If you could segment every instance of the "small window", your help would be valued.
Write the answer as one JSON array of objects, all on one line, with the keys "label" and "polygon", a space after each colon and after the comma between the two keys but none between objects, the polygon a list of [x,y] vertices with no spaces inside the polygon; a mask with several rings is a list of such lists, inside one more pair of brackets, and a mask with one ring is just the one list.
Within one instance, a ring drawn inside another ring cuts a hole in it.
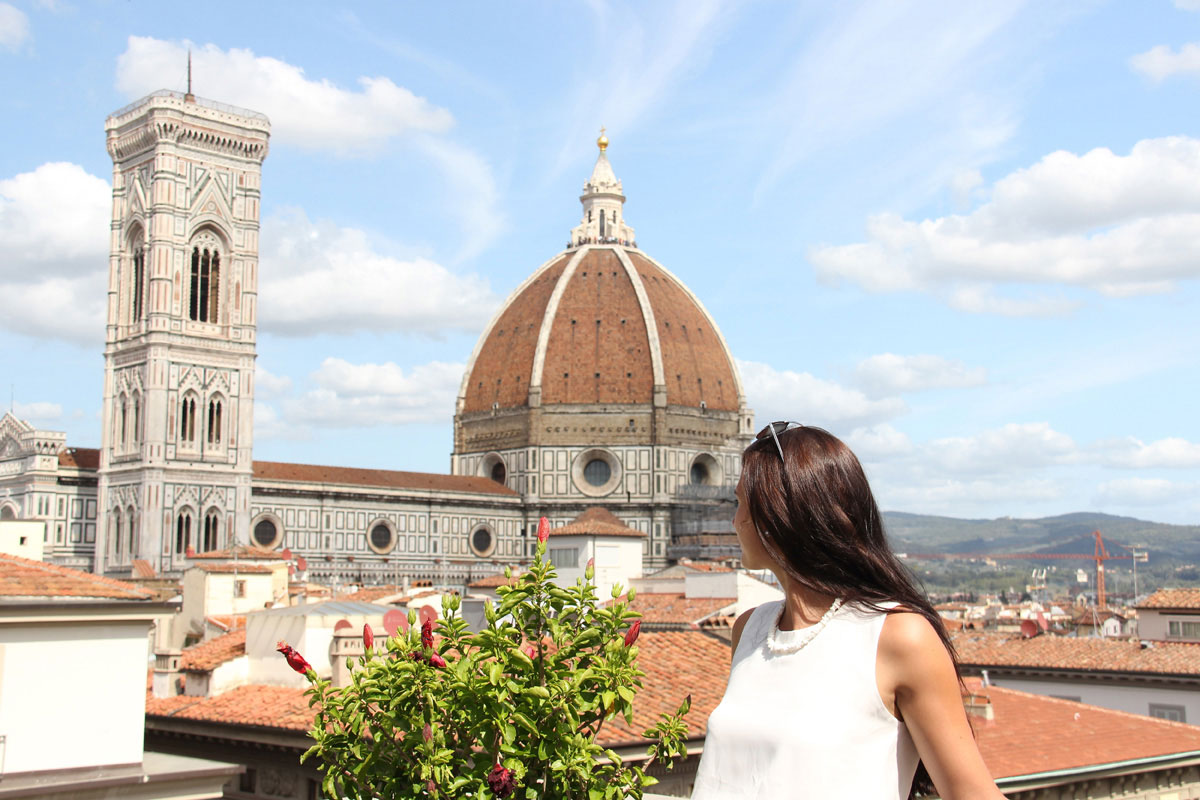
[{"label": "small window", "polygon": [[605,486],[611,478],[612,471],[608,462],[600,458],[594,458],[587,463],[584,468],[584,477],[588,484],[595,487]]},{"label": "small window", "polygon": [[502,461],[498,461],[491,467],[490,476],[491,480],[502,485],[506,484],[506,469],[504,464]]},{"label": "small window", "polygon": [[470,536],[470,546],[473,552],[479,556],[485,556],[490,554],[493,548],[494,538],[491,530],[485,525],[481,525],[472,532]]},{"label": "small window", "polygon": [[1186,723],[1186,710],[1184,706],[1180,705],[1150,703],[1149,706],[1149,716],[1157,718],[1182,723]]},{"label": "small window", "polygon": [[574,568],[579,566],[579,548],[554,548],[549,551],[550,560],[552,565],[558,568]]},{"label": "small window", "polygon": [[1168,635],[1171,638],[1188,639],[1200,639],[1200,622],[1191,622],[1185,621],[1173,620],[1168,622]]},{"label": "small window", "polygon": [[395,536],[393,531],[389,525],[382,521],[377,521],[371,528],[368,537],[370,547],[376,552],[382,554],[391,551],[395,545]]},{"label": "small window", "polygon": [[275,548],[279,534],[279,530],[275,521],[269,518],[264,518],[257,522],[253,529],[253,538],[255,543],[260,546],[266,548]]},{"label": "small window", "polygon": [[245,598],[246,594],[246,581],[239,579],[234,582],[234,598]]}]

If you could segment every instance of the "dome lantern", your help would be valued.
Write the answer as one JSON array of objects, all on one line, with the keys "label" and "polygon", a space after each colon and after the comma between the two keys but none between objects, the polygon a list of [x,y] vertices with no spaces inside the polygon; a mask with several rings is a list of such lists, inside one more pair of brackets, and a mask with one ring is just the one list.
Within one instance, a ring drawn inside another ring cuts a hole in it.
[{"label": "dome lantern", "polygon": [[613,243],[628,246],[634,246],[634,230],[623,220],[623,205],[625,198],[621,182],[615,175],[606,153],[610,142],[602,127],[597,143],[599,151],[591,176],[584,185],[580,200],[583,207],[582,222],[571,231],[571,246],[576,247],[584,244],[603,243]]}]

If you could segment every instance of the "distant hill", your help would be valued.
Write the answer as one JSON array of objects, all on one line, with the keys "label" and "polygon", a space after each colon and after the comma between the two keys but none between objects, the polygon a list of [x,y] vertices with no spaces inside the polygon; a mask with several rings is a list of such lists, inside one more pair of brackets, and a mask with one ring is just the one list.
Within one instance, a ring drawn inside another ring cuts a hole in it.
[{"label": "distant hill", "polygon": [[884,512],[885,523],[894,548],[897,552],[946,553],[1016,553],[1032,552],[1089,554],[1093,552],[1092,531],[1099,529],[1111,554],[1126,554],[1126,548],[1135,546],[1148,550],[1151,563],[1200,563],[1200,525],[1173,525],[1099,513],[1075,513],[1037,519],[1002,518],[991,520],[974,520],[896,512]]}]

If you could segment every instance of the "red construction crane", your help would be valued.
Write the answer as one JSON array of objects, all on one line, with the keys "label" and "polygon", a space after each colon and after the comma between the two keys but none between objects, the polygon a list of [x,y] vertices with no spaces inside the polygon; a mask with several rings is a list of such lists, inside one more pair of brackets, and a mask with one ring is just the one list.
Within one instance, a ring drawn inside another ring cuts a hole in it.
[{"label": "red construction crane", "polygon": [[974,553],[907,553],[902,556],[911,559],[969,559],[982,558],[1000,560],[1083,559],[1094,560],[1096,569],[1097,607],[1103,609],[1107,607],[1104,568],[1104,562],[1108,560],[1131,560],[1142,557],[1142,553],[1127,555],[1113,555],[1108,552],[1099,530],[1092,532],[1095,542],[1094,554],[1064,553],[1010,553],[996,554]]}]

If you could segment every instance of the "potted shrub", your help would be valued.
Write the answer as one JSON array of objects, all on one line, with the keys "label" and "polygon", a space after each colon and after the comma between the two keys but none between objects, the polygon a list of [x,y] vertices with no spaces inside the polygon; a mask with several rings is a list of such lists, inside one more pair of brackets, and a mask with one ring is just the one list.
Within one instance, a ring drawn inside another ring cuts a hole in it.
[{"label": "potted shrub", "polygon": [[621,601],[601,608],[594,593],[592,564],[572,589],[555,586],[555,568],[545,558],[548,520],[540,520],[535,560],[530,570],[498,590],[499,604],[485,607],[486,626],[473,634],[458,614],[459,597],[443,598],[443,619],[416,626],[417,616],[410,611],[408,624],[384,641],[375,642],[369,627],[364,630],[365,652],[346,687],[336,688],[318,677],[301,655],[281,641],[279,648],[291,666],[308,677],[310,704],[314,709],[313,745],[302,758],[318,758],[326,796],[353,798],[541,798],[545,800],[641,798],[644,788],[657,782],[645,772],[652,763],[672,764],[675,756],[686,755],[684,721],[691,697],[647,731],[648,757],[641,765],[629,764],[596,741],[606,721],[620,715],[631,725],[634,697],[644,675],[637,667],[639,615]]}]

